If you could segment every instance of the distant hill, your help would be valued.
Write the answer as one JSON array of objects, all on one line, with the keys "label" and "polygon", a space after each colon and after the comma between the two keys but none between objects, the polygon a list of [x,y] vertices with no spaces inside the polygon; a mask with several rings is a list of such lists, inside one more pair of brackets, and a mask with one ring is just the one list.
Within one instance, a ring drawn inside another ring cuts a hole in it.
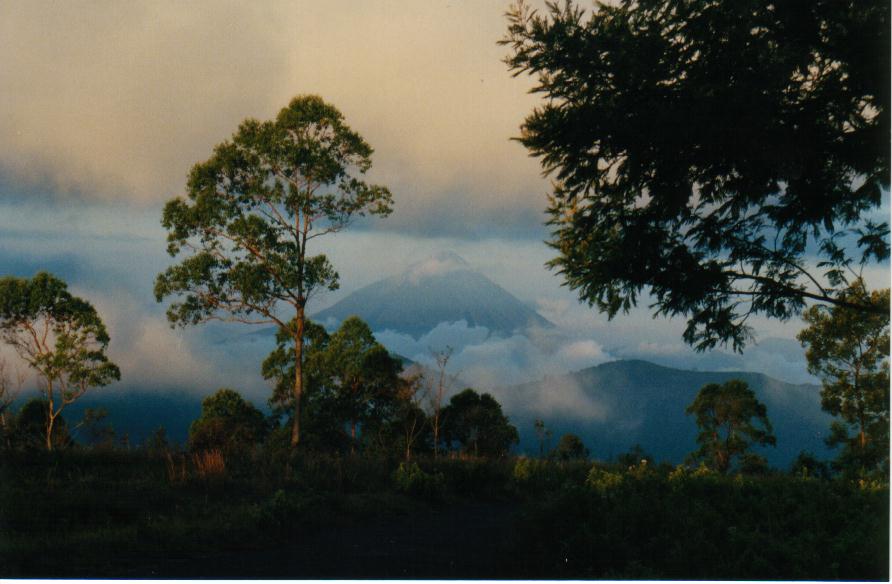
[{"label": "distant hill", "polygon": [[374,331],[393,330],[418,338],[444,322],[457,322],[463,320],[471,327],[483,327],[506,336],[532,325],[543,327],[552,326],[549,322],[508,292],[468,265],[462,258],[451,252],[443,252],[410,267],[401,274],[374,283],[354,292],[332,306],[313,315],[312,319],[325,325],[328,321],[342,321],[352,315],[358,315],[367,322]]},{"label": "distant hill", "polygon": [[742,372],[711,372],[674,369],[639,360],[627,360],[607,363],[566,375],[501,389],[496,392],[512,407],[507,409],[512,421],[520,431],[523,449],[530,453],[539,451],[533,427],[534,418],[540,417],[554,433],[553,444],[562,433],[573,432],[580,436],[595,456],[609,458],[627,451],[637,442],[660,461],[681,462],[696,446],[696,423],[685,411],[701,387],[709,383],[723,383],[732,379],[744,379],[765,405],[777,439],[777,446],[761,451],[774,466],[786,467],[803,448],[825,459],[833,456],[824,443],[832,418],[820,409],[819,386],[788,384],[760,373]]}]

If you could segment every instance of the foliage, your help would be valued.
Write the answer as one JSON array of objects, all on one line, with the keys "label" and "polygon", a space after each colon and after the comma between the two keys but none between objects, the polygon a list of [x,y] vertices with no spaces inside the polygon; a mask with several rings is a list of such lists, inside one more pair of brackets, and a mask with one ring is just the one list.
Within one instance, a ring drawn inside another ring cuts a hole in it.
[{"label": "foliage", "polygon": [[[320,326],[308,321],[306,326],[303,369],[307,423],[305,431],[313,447],[336,450],[347,444],[353,452],[361,442],[388,441],[395,436],[381,434],[390,434],[397,417],[412,415],[405,401],[412,399],[405,391],[408,380],[401,379],[402,364],[377,342],[367,324],[356,316],[345,320],[331,336]],[[290,389],[294,371],[293,336],[282,330],[277,336],[277,347],[264,361],[262,374],[276,384],[270,403],[276,415],[287,412],[293,399]]]},{"label": "foliage", "polygon": [[589,453],[588,449],[579,437],[575,434],[570,433],[562,436],[559,441],[554,451],[553,455],[560,460],[580,460],[588,459]]},{"label": "foliage", "polygon": [[401,462],[394,474],[394,481],[398,490],[405,493],[420,496],[427,499],[437,500],[442,498],[444,493],[445,477],[440,473],[430,474],[421,469],[418,464],[411,462]]},{"label": "foliage", "polygon": [[569,485],[528,501],[526,511],[514,529],[511,551],[514,573],[505,577],[562,579],[809,580],[888,579],[888,486],[872,491],[848,482],[798,479],[787,476],[746,478],[686,472],[684,479],[652,474],[638,479],[631,473],[595,468],[589,488]]},{"label": "foliage", "polygon": [[[324,328],[314,322],[305,320],[302,355],[304,362],[300,415],[301,439],[303,446],[311,450],[345,450],[350,448],[349,437],[345,435],[341,415],[327,365],[330,336]],[[292,418],[296,410],[293,390],[295,373],[294,331],[298,323],[293,319],[289,324],[289,329],[279,329],[276,334],[276,347],[263,362],[262,375],[273,382],[274,388],[269,403],[274,419],[277,423],[284,415],[289,426],[293,427]]]},{"label": "foliage", "polygon": [[[758,0],[724,2],[661,0],[596,4],[591,13],[570,1],[548,3],[543,14],[520,2],[508,12],[508,33],[501,43],[511,48],[506,62],[515,75],[530,74],[539,80],[532,91],[546,98],[524,121],[519,140],[555,179],[549,208],[553,247],[560,253],[550,264],[581,297],[611,317],[634,306],[647,290],[658,315],[687,317],[684,339],[701,351],[725,343],[740,351],[751,334],[746,319],[753,314],[784,320],[800,312],[808,299],[877,315],[888,310],[838,296],[850,266],[889,257],[888,224],[871,217],[889,183],[890,13],[885,1],[781,3]],[[821,257],[816,271],[808,256],[816,246]]]},{"label": "foliage", "polygon": [[801,451],[791,465],[790,470],[791,475],[803,478],[829,479],[831,475],[827,463],[819,460],[811,453],[806,451]]},{"label": "foliage", "polygon": [[[743,458],[752,445],[774,445],[775,441],[765,406],[756,399],[755,395],[745,382],[738,380],[731,380],[722,385],[708,384],[701,389],[693,402],[687,409],[687,413],[695,416],[699,431],[697,441],[701,448],[691,456],[696,460],[703,460],[720,473],[725,473],[732,467],[735,458]],[[746,459],[748,465],[759,465],[756,460],[750,457]]]},{"label": "foliage", "polygon": [[337,289],[339,276],[324,254],[311,255],[308,250],[315,238],[344,229],[356,216],[388,214],[391,210],[391,195],[385,187],[368,184],[361,179],[371,166],[372,148],[344,123],[343,114],[317,96],[297,96],[271,121],[245,120],[230,140],[217,145],[211,158],[192,167],[187,184],[187,198],[172,199],[164,208],[162,224],[168,231],[168,251],[173,257],[185,252],[188,256],[156,277],[155,294],[159,302],[170,295],[178,298],[166,312],[171,323],[185,326],[213,320],[275,324],[292,334],[295,369],[293,385],[292,447],[300,440],[301,403],[305,310],[308,301],[320,291]]},{"label": "foliage", "polygon": [[608,470],[594,464],[586,478],[586,485],[601,493],[607,493],[615,489],[622,484],[624,478],[621,473]]},{"label": "foliage", "polygon": [[254,406],[242,398],[240,394],[233,390],[224,388],[203,400],[201,416],[190,425],[189,436],[190,448],[195,452],[218,450],[229,452],[249,448],[263,440],[268,432],[268,426],[261,412]]},{"label": "foliage", "polygon": [[383,421],[391,416],[399,385],[399,373],[403,370],[401,361],[391,356],[385,347],[376,341],[368,325],[357,317],[350,317],[344,321],[336,332],[331,336],[326,354],[326,367],[330,374],[340,414],[350,426],[353,444],[357,442],[357,427]]},{"label": "foliage", "polygon": [[471,388],[467,388],[461,392],[453,396],[441,414],[444,421],[444,440],[449,445],[456,441],[463,452],[476,456],[495,457],[505,456],[513,445],[519,442],[518,432],[502,412],[501,405],[488,393],[479,394]]},{"label": "foliage", "polygon": [[415,454],[426,454],[432,451],[433,436],[431,420],[421,406],[421,395],[423,391],[423,376],[419,373],[403,374],[396,382],[396,394],[384,412],[387,415],[370,420],[363,432],[365,436],[366,447],[370,450],[377,450],[382,453],[401,454],[406,461],[411,460]]},{"label": "foliage", "polygon": [[45,445],[49,451],[53,446],[53,427],[64,408],[82,396],[90,388],[104,386],[120,378],[120,369],[108,359],[106,352],[110,340],[106,328],[94,307],[88,302],[69,293],[66,283],[42,271],[30,279],[7,277],[0,278],[0,339],[14,348],[21,359],[41,377],[46,406]]},{"label": "foliage", "polygon": [[809,372],[821,378],[823,385],[821,393],[823,409],[842,420],[833,424],[828,444],[844,446],[836,464],[847,472],[866,474],[879,471],[888,473],[889,455],[889,405],[890,401],[889,352],[889,289],[869,292],[860,278],[840,296],[850,303],[870,303],[882,308],[883,314],[868,314],[843,307],[830,308],[814,306],[804,312],[803,317],[808,326],[797,337],[805,348]]}]

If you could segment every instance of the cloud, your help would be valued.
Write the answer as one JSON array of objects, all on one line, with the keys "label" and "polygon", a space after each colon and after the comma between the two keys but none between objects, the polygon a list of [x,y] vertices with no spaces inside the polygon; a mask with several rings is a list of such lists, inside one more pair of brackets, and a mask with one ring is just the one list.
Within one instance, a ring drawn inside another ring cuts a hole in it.
[{"label": "cloud", "polygon": [[527,417],[533,416],[552,419],[579,420],[590,422],[601,422],[607,420],[614,413],[609,405],[598,400],[587,392],[569,377],[548,377],[534,390],[525,391],[514,388],[495,388],[494,393],[497,398],[509,412]]},{"label": "cloud", "polygon": [[539,98],[526,94],[530,80],[512,78],[502,60],[507,50],[496,45],[506,29],[503,3],[381,1],[374,3],[300,1],[251,3],[206,0],[187,4],[164,1],[142,4],[95,2],[75,5],[8,1],[0,7],[0,123],[0,175],[24,193],[29,185],[42,185],[47,192],[156,204],[182,192],[189,166],[210,156],[213,145],[230,136],[245,117],[270,118],[297,93],[318,93],[341,109],[351,125],[377,149],[371,178],[392,187],[397,212],[380,226],[390,230],[484,236],[502,230],[519,234],[541,222],[546,184],[539,175],[539,166],[518,143],[509,141]]}]

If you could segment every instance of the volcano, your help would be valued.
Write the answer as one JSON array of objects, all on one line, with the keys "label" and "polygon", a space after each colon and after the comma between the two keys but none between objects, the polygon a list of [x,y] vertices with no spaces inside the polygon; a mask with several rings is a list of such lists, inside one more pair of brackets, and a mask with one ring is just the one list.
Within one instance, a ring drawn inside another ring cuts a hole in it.
[{"label": "volcano", "polygon": [[507,291],[470,266],[466,261],[453,252],[442,252],[428,259],[410,266],[402,273],[379,281],[357,290],[330,307],[313,315],[313,320],[327,326],[334,325],[352,315],[360,316],[375,331],[389,330],[408,334],[417,339],[441,323],[465,321],[469,327],[485,327],[492,333],[508,336],[530,327],[551,327],[551,323]]}]

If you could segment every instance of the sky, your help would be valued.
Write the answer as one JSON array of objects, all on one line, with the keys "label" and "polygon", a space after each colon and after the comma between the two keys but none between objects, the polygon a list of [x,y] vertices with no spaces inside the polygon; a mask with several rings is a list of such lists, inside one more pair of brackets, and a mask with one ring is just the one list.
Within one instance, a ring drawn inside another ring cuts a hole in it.
[{"label": "sky", "polygon": [[[487,388],[595,365],[617,358],[641,358],[680,368],[756,370],[792,382],[812,382],[795,336],[802,322],[754,321],[757,343],[740,356],[722,350],[698,355],[681,341],[682,321],[652,318],[645,307],[611,321],[579,302],[543,264],[553,257],[543,223],[549,180],[513,137],[539,98],[528,93],[532,80],[512,77],[502,60],[508,50],[496,44],[505,32],[507,2],[447,0],[382,2],[118,2],[48,3],[17,1],[0,3],[0,255],[0,274],[27,276],[46,269],[68,280],[73,291],[95,303],[113,336],[110,352],[128,379],[162,388],[184,388],[208,394],[222,384],[233,385],[262,401],[270,389],[258,374],[262,350],[233,353],[221,339],[248,333],[243,328],[170,329],[151,293],[153,278],[169,264],[159,215],[164,202],[183,193],[186,173],[249,116],[269,120],[296,94],[318,94],[341,110],[347,122],[375,148],[370,179],[391,188],[395,212],[386,219],[362,222],[319,243],[341,274],[341,290],[318,300],[318,310],[351,292],[447,248],[555,323],[560,334],[549,338],[495,338],[449,323],[425,339],[385,338],[422,358],[427,348],[448,342],[460,347],[454,363],[464,377]],[[889,266],[879,266],[867,274],[873,286],[888,285]]]}]

